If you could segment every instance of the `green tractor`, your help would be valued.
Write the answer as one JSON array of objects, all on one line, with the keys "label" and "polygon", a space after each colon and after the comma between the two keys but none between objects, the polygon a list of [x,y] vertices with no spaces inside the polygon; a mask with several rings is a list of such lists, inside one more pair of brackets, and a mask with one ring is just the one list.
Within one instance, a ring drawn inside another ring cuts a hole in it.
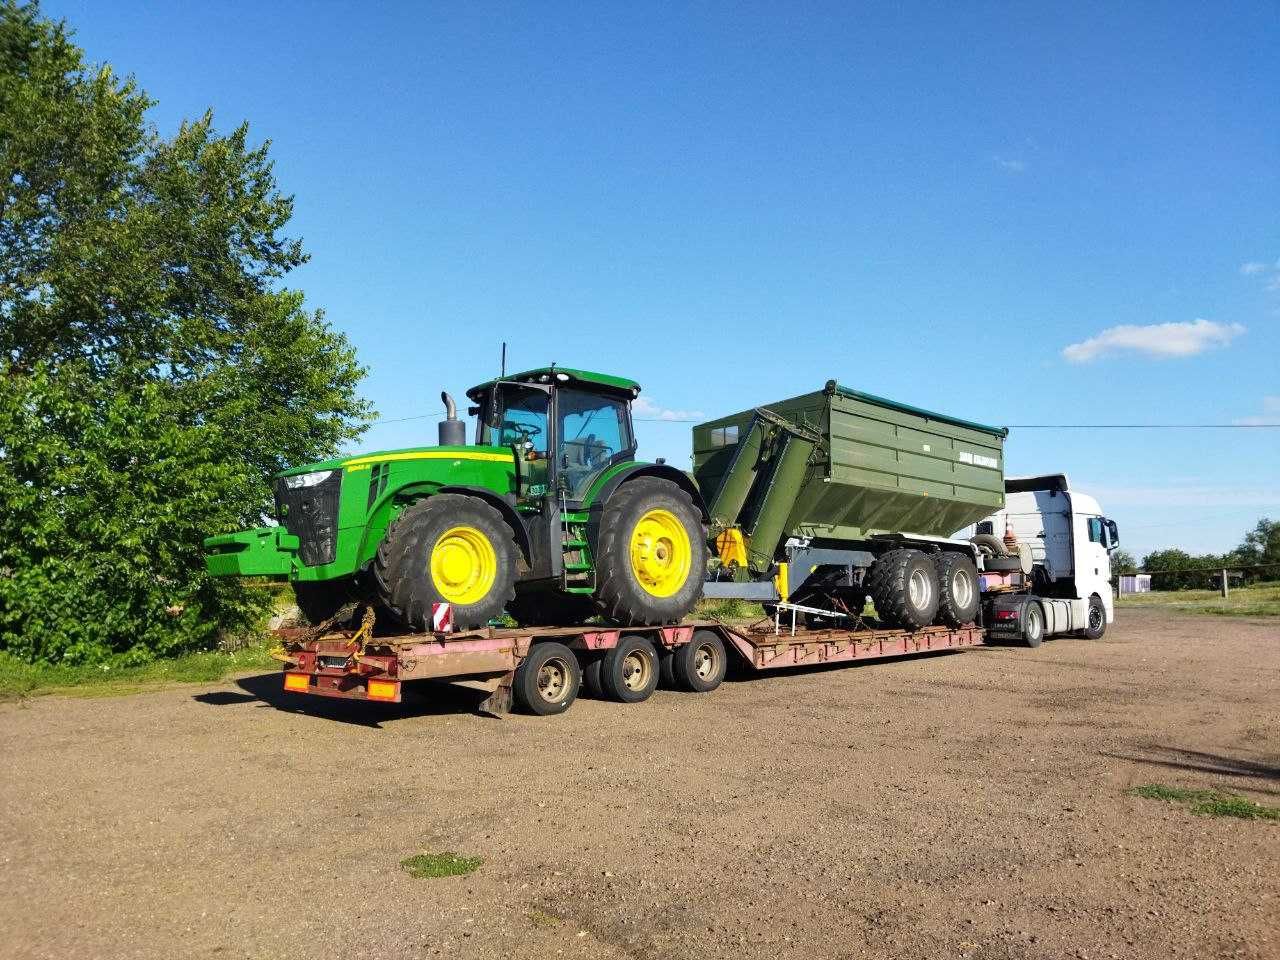
[{"label": "green tractor", "polygon": [[409,631],[432,631],[435,604],[450,604],[455,629],[477,628],[506,611],[521,625],[577,624],[596,614],[621,625],[663,624],[682,620],[700,597],[707,563],[706,507],[691,477],[666,464],[636,462],[630,407],[641,387],[629,379],[551,366],[493,380],[468,390],[476,420],[475,445],[466,444],[466,428],[447,393],[442,395],[448,416],[439,426],[439,446],[373,453],[285,470],[274,482],[278,524],[206,539],[208,571],[221,576],[288,576],[302,611],[313,624],[330,619],[351,601],[375,602]]}]

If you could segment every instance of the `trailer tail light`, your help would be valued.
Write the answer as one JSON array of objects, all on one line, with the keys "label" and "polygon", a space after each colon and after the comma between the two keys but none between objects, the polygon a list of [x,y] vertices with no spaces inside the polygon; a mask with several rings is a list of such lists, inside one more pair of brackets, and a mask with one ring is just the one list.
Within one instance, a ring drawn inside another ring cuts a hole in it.
[{"label": "trailer tail light", "polygon": [[370,679],[367,686],[367,697],[372,700],[378,700],[395,701],[399,695],[399,682],[376,679]]},{"label": "trailer tail light", "polygon": [[1002,609],[995,612],[995,620],[1006,621],[1018,619],[1018,611],[1015,609]]},{"label": "trailer tail light", "polygon": [[284,678],[284,687],[286,691],[301,692],[308,692],[310,685],[310,675],[303,673],[285,673]]}]

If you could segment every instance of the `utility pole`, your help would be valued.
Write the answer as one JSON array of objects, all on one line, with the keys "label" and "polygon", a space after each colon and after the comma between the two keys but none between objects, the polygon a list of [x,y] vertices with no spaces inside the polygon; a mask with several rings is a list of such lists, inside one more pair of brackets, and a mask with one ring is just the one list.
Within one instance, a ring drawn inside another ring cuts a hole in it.
[{"label": "utility pole", "polygon": [[1221,569],[1221,595],[1223,598],[1227,598],[1229,594],[1228,577],[1228,572],[1226,568]]}]

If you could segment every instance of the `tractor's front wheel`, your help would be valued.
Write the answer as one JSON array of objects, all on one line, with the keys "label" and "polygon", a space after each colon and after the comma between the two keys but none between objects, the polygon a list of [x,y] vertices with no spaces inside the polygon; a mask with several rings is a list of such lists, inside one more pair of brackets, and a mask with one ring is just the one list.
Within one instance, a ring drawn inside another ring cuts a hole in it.
[{"label": "tractor's front wheel", "polygon": [[383,603],[390,613],[411,630],[425,632],[432,630],[433,603],[451,604],[455,629],[476,629],[498,615],[513,598],[518,552],[511,529],[497,510],[479,498],[455,494],[436,494],[407,507],[390,525],[374,560],[374,575]]},{"label": "tractor's front wheel", "polygon": [[653,477],[642,477],[624,483],[605,504],[595,545],[598,602],[604,616],[613,623],[624,625],[648,625],[678,622],[690,613],[701,593],[707,558],[707,546],[699,512],[689,494],[671,481]]}]

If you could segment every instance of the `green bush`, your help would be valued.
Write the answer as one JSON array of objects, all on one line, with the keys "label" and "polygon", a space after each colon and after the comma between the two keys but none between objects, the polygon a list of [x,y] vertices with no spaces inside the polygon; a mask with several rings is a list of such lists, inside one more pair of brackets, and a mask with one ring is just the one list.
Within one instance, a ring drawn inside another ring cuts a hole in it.
[{"label": "green bush", "polygon": [[251,147],[244,124],[222,137],[208,114],[162,139],[144,120],[151,103],[133,81],[87,65],[63,26],[41,17],[37,6],[0,2],[0,303],[0,607],[0,649],[30,663],[140,663],[159,656],[212,647],[221,633],[250,631],[260,621],[271,595],[204,575],[202,537],[259,523],[270,506],[269,477],[284,466],[327,457],[361,433],[370,412],[355,392],[363,375],[350,344],[280,280],[306,259],[299,242],[282,235],[293,202],[277,190],[266,145]]}]

